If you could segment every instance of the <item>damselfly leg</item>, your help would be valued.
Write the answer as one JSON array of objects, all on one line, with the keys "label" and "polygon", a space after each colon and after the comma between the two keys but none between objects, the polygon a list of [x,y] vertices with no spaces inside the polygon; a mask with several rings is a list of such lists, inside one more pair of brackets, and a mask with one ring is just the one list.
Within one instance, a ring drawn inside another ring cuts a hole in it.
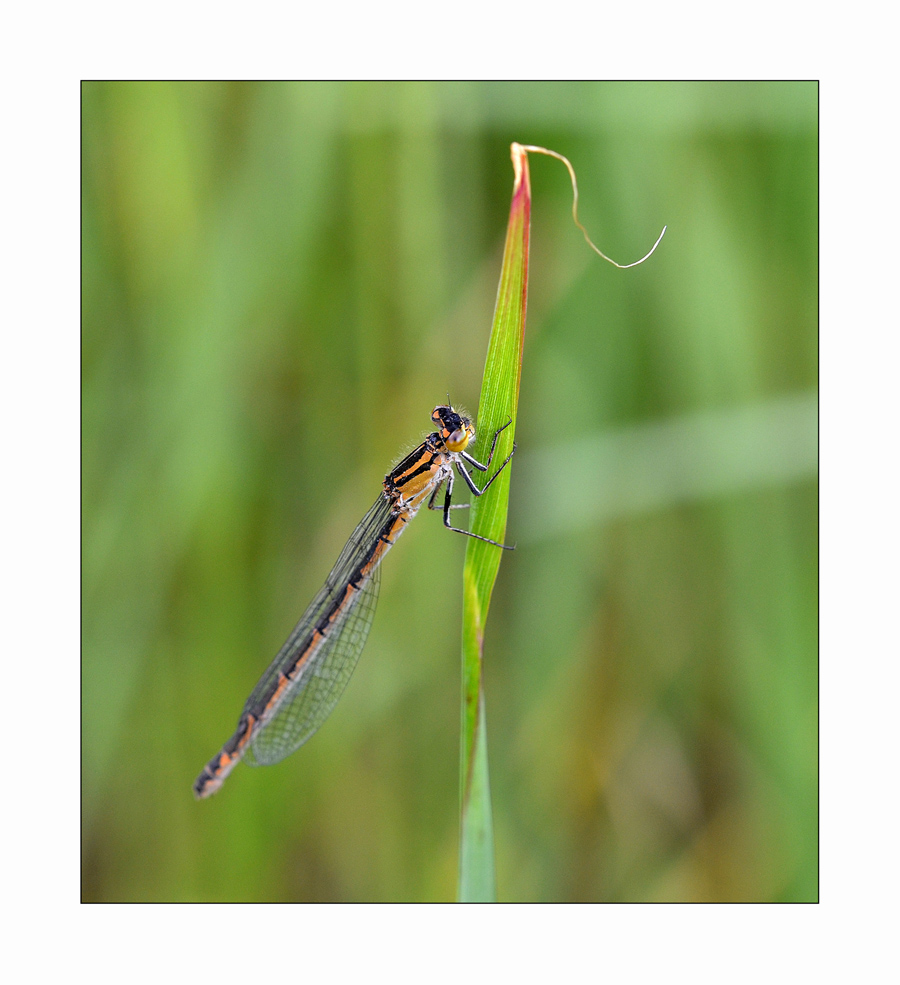
[{"label": "damselfly leg", "polygon": [[[448,529],[502,548],[508,550],[513,550],[515,545],[506,545],[491,539],[451,525],[449,513],[452,508],[468,508],[469,504],[452,504],[452,494],[454,479],[451,473],[446,480],[445,496],[442,509],[444,526]],[[459,459],[455,462],[457,470],[468,486],[473,495],[482,496],[510,461],[516,449],[515,443],[513,449],[494,474],[488,480],[482,489],[478,488],[469,472]],[[486,464],[479,462],[465,451],[460,452],[460,456],[474,467],[484,472],[488,471],[493,458],[499,435],[513,422],[511,420],[495,431]],[[433,491],[428,503],[428,509],[435,510],[440,508],[434,505],[439,487]]]}]

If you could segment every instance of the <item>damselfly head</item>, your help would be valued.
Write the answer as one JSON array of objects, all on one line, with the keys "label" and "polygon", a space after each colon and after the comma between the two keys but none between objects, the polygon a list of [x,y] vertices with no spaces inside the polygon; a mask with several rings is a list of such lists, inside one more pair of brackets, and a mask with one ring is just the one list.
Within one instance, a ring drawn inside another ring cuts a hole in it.
[{"label": "damselfly head", "polygon": [[453,452],[458,452],[464,450],[475,435],[475,430],[469,418],[457,412],[450,405],[437,405],[432,414],[432,420],[438,427],[441,438],[448,449]]}]

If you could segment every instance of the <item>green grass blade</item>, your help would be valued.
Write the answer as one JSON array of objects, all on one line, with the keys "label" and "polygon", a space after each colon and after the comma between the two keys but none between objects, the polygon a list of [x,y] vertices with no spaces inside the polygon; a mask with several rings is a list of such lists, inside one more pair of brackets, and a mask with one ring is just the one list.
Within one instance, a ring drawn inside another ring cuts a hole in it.
[{"label": "green grass blade", "polygon": [[[496,897],[492,827],[482,671],[484,630],[491,596],[503,552],[495,546],[469,538],[464,571],[460,858],[458,897],[460,901],[493,901]],[[492,470],[512,451],[516,421],[526,310],[531,195],[526,152],[517,144],[512,146],[515,181],[497,298],[476,422],[478,431],[475,455],[484,462],[496,429],[511,419],[513,423],[499,437]],[[493,485],[488,495],[473,499],[470,511],[470,531],[503,543],[505,537],[511,462]]]}]

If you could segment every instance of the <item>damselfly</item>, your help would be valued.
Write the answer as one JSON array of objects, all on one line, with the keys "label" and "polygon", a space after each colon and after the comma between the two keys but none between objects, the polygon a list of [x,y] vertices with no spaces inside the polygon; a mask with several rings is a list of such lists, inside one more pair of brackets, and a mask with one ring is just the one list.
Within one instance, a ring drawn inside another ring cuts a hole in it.
[{"label": "damselfly", "polygon": [[[464,463],[487,473],[500,435],[511,421],[496,430],[485,465],[465,451],[476,435],[471,420],[447,404],[435,408],[431,419],[439,428],[385,476],[382,493],[357,526],[324,584],[247,700],[234,734],[205,767],[193,785],[198,799],[215,793],[241,758],[257,766],[278,762],[306,742],[325,721],[345,688],[366,641],[373,618],[378,595],[380,562],[427,499],[428,509],[442,509],[445,527],[507,550],[509,546],[451,525],[450,511],[470,504],[452,504],[454,466],[474,496],[483,495],[510,460],[516,446],[480,490]],[[434,505],[442,484],[445,488],[443,507]]]}]

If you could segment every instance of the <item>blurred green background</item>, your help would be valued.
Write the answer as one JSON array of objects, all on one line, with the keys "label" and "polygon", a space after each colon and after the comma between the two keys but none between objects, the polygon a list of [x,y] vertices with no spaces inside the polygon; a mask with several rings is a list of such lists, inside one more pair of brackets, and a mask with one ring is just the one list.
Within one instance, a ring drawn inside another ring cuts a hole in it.
[{"label": "blurred green background", "polygon": [[213,800],[195,803],[190,784],[234,728],[244,700],[319,585],[392,464],[429,430],[431,407],[445,399],[476,409],[512,187],[509,142],[539,143],[569,156],[579,176],[582,220],[600,247],[623,264],[642,256],[667,222],[668,235],[644,266],[620,272],[590,253],[572,222],[570,181],[560,163],[532,155],[533,216],[530,297],[508,535],[519,547],[501,566],[486,637],[486,695],[500,900],[814,900],[818,897],[817,688],[817,87],[814,83],[162,84],[86,84],[83,89],[83,590],[82,655],[83,897],[87,900],[449,900],[456,896],[461,576],[465,542],[424,513],[383,565],[380,609],[356,674],[329,722],[303,750],[273,768],[239,767]]}]

